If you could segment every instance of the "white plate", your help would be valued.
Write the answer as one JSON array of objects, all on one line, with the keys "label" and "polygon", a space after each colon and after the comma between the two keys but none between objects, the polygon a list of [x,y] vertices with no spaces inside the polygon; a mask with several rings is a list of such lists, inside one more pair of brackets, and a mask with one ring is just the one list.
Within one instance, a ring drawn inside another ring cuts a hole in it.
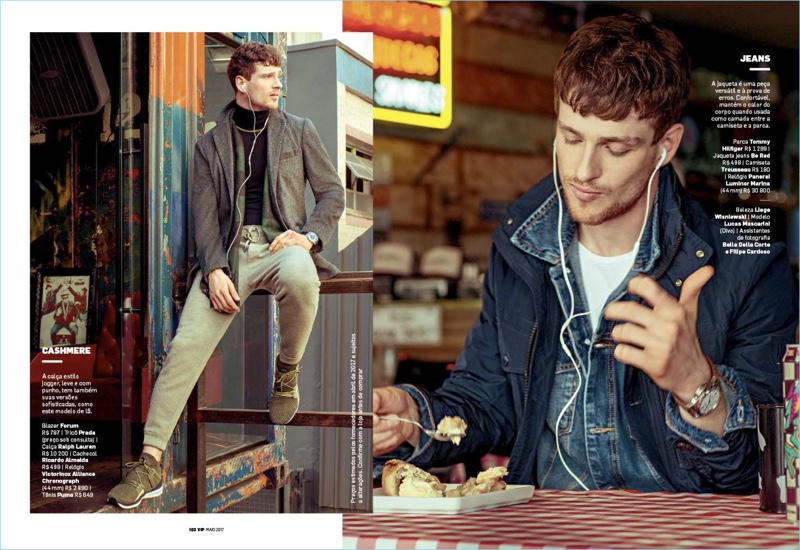
[{"label": "white plate", "polygon": [[[503,507],[528,502],[534,493],[534,485],[508,485],[505,490],[485,494],[462,497],[442,498],[384,496],[382,488],[374,489],[373,502],[373,513],[450,514],[458,514],[493,508]],[[458,484],[448,484],[447,489],[456,488]]]}]

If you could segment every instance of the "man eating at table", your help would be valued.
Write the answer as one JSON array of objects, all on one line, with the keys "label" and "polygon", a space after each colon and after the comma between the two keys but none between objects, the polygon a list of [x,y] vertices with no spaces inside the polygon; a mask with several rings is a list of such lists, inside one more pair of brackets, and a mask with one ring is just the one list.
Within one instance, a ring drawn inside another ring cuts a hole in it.
[{"label": "man eating at table", "polygon": [[556,124],[552,173],[515,201],[495,233],[484,285],[482,312],[470,332],[450,378],[434,393],[407,385],[374,390],[373,407],[376,415],[410,418],[431,429],[445,416],[460,416],[469,426],[459,446],[433,440],[409,423],[376,419],[373,444],[375,454],[406,460],[423,468],[452,464],[491,452],[510,455],[506,482],[555,489],[634,489],[644,491],[752,493],[758,490],[755,404],[781,402],[780,354],[794,336],[797,324],[796,293],[785,246],[773,243],[760,254],[730,254],[737,237],[726,234],[684,189],[670,164],[685,132],[678,120],[689,95],[689,58],[675,35],[633,15],[595,19],[572,35],[556,67],[554,81]]}]

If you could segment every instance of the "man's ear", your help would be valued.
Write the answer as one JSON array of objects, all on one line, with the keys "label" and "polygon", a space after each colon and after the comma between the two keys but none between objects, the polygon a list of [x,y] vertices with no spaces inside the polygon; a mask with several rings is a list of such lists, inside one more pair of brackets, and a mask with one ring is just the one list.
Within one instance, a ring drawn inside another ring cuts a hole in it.
[{"label": "man's ear", "polygon": [[662,165],[665,165],[669,163],[677,153],[684,131],[684,127],[681,123],[676,123],[667,130],[664,135],[658,143],[668,152]]}]

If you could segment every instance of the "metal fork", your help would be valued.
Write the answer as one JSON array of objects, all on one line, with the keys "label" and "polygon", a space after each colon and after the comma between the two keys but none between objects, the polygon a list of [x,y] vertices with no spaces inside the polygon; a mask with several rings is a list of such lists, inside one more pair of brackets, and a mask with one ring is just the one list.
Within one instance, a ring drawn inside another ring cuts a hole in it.
[{"label": "metal fork", "polygon": [[435,430],[427,429],[419,423],[413,420],[397,417],[380,416],[376,415],[380,419],[390,421],[398,421],[410,423],[415,425],[420,428],[421,431],[433,439],[439,441],[451,441],[450,437],[446,435],[440,433]]}]

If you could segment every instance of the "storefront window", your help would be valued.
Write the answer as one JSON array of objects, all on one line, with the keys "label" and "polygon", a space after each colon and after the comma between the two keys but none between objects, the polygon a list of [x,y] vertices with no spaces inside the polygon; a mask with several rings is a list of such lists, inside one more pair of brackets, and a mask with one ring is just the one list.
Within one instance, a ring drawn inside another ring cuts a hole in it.
[{"label": "storefront window", "polygon": [[[149,35],[106,33],[32,33],[31,38],[31,291],[40,300],[34,310],[31,374],[31,511],[73,512],[97,509],[106,503],[106,491],[118,481],[122,464],[141,452],[141,434],[150,392],[147,339],[144,327],[147,281],[146,221],[145,204],[149,60]],[[91,474],[76,495],[50,490],[52,473],[63,468],[48,439],[67,435],[50,429],[63,423],[96,436],[83,469]],[[63,362],[41,355],[42,348],[79,345],[90,351]],[[53,373],[72,381],[62,389],[44,385],[41,380]],[[80,398],[68,409],[66,392],[74,386],[81,387]]]},{"label": "storefront window", "polygon": [[348,213],[359,215],[363,217],[372,218],[373,206],[372,189],[374,177],[373,172],[372,155],[353,146],[348,146],[346,156],[346,206]]}]

